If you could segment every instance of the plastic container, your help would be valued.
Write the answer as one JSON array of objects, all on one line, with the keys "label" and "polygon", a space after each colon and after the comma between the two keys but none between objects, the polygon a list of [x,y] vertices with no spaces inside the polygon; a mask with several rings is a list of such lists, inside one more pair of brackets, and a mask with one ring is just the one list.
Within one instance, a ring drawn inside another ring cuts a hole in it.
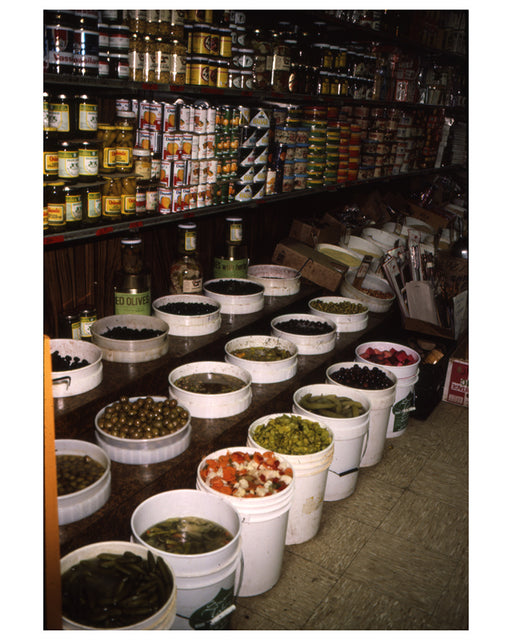
[{"label": "plastic container", "polygon": [[[329,501],[336,501],[348,497],[355,491],[360,464],[367,445],[370,415],[370,402],[364,394],[356,390],[345,393],[341,392],[330,384],[312,384],[296,390],[293,396],[293,412],[303,415],[312,421],[319,420],[331,429],[334,435],[334,451],[327,478],[324,500]],[[331,395],[346,396],[361,403],[365,411],[359,416],[348,418],[332,418],[319,415],[307,410],[300,406],[300,400],[308,393],[314,395]]]},{"label": "plastic container", "polygon": [[[252,294],[238,295],[234,295],[219,293],[211,291],[208,287],[212,284],[226,279],[213,279],[204,283],[203,287],[205,295],[217,301],[221,305],[220,314],[226,314],[239,315],[253,313],[262,309],[264,305],[264,289],[262,285],[260,291]],[[250,283],[253,287],[255,283],[247,279],[237,278],[236,280],[241,282]]]},{"label": "plastic container", "polygon": [[[237,510],[241,519],[241,537],[243,565],[242,578],[238,595],[242,597],[254,596],[268,591],[278,582],[281,572],[289,513],[295,491],[295,477],[286,489],[271,495],[256,498],[240,498],[219,493],[206,484],[199,475],[206,458],[215,458],[228,452],[240,451],[253,454],[256,450],[261,451],[258,447],[240,447],[236,446],[216,451],[203,459],[198,467],[196,485],[200,491],[219,495]],[[277,458],[284,459],[284,455]]]},{"label": "plastic container", "polygon": [[367,274],[363,281],[363,287],[370,289],[375,289],[389,294],[393,297],[387,298],[379,298],[375,296],[370,296],[353,285],[355,277],[357,273],[357,269],[352,270],[348,270],[341,284],[340,290],[343,295],[353,299],[359,300],[367,306],[369,311],[379,313],[385,313],[391,308],[396,298],[389,283],[384,279],[372,274]]},{"label": "plastic container", "polygon": [[341,246],[324,243],[320,243],[316,245],[316,250],[339,263],[346,265],[349,268],[354,268],[358,267],[362,260],[363,256],[356,252]]},{"label": "plastic container", "polygon": [[384,368],[391,372],[396,376],[397,380],[395,400],[392,406],[389,418],[386,435],[387,438],[393,438],[401,435],[405,432],[408,422],[410,412],[415,410],[414,401],[414,388],[419,376],[419,371],[420,357],[418,353],[409,347],[397,343],[389,342],[382,342],[381,341],[364,343],[356,347],[356,361],[368,364],[374,364],[360,355],[365,352],[368,347],[372,347],[381,350],[389,350],[393,348],[397,350],[403,349],[406,353],[416,357],[416,362],[410,365],[398,366],[380,365]]},{"label": "plastic container", "polygon": [[75,522],[89,516],[98,510],[108,501],[111,491],[111,466],[109,457],[101,448],[90,442],[70,439],[56,439],[55,444],[56,455],[73,455],[88,456],[102,465],[105,469],[103,475],[90,485],[79,491],[57,497],[59,526]]},{"label": "plastic container", "polygon": [[370,270],[374,272],[378,270],[380,260],[384,254],[383,249],[374,242],[369,239],[351,235],[348,240],[348,244],[346,245],[340,241],[340,246],[342,247],[347,246],[350,250],[360,254],[362,259],[366,255],[372,255],[372,261],[370,265]]},{"label": "plastic container", "polygon": [[[328,431],[331,436],[331,443],[324,449],[316,453],[307,455],[289,455],[281,454],[293,468],[295,479],[295,489],[289,515],[285,541],[285,545],[299,544],[307,541],[314,537],[319,530],[328,472],[333,459],[334,451],[334,435],[330,427],[326,426],[321,420],[315,418],[314,422],[317,422]],[[248,433],[248,446],[254,447],[261,451],[265,450],[253,438],[254,431],[258,425],[265,424],[273,418],[289,414],[278,413],[265,416],[255,421],[250,425]]]},{"label": "plastic container", "polygon": [[[94,322],[91,326],[91,334],[93,343],[100,347],[104,360],[114,362],[131,363],[151,361],[165,355],[168,350],[168,334],[169,328],[166,322],[157,317],[132,314],[121,314],[102,318]],[[161,332],[158,336],[146,339],[134,339],[126,340],[109,338],[102,335],[105,331],[116,327],[125,327],[133,329],[149,329]]]},{"label": "plastic container", "polygon": [[78,356],[81,360],[85,360],[90,363],[83,367],[68,371],[51,371],[53,398],[65,397],[77,395],[87,392],[96,387],[101,383],[103,375],[102,352],[100,348],[86,341],[71,339],[50,339],[50,353],[58,352],[63,357],[68,355],[73,358]]},{"label": "plastic container", "polygon": [[392,233],[373,227],[367,227],[362,230],[361,235],[364,239],[369,239],[380,247],[385,252],[400,244],[404,245],[405,241],[397,234]]},{"label": "plastic container", "polygon": [[[321,320],[313,314],[298,314],[286,314],[275,318],[271,320],[271,326],[272,334],[277,337],[294,343],[297,347],[299,355],[314,355],[327,353],[334,349],[336,338],[336,324],[331,320],[322,318]],[[326,323],[331,327],[330,331],[322,334],[312,335],[299,334],[288,332],[278,328],[277,325],[290,320],[299,320],[311,322],[321,322]]]},{"label": "plastic container", "polygon": [[356,364],[361,364],[354,361],[336,363],[328,367],[326,374],[326,381],[330,384],[339,386],[344,394],[349,395],[355,390],[362,393],[370,400],[370,408],[368,438],[365,450],[360,463],[361,468],[375,465],[382,459],[391,409],[395,400],[397,379],[394,373],[378,365],[366,364],[369,369],[381,369],[393,383],[389,388],[378,390],[360,390],[337,382],[332,378],[332,374],[342,368],[350,369]]},{"label": "plastic container", "polygon": [[[297,358],[298,348],[293,342],[272,336],[247,336],[234,339],[225,344],[225,358],[226,362],[236,365],[246,370],[250,373],[253,383],[262,384],[269,384],[290,379],[296,374],[297,368]],[[272,361],[261,361],[251,360],[234,355],[233,351],[250,347],[273,348],[278,348],[286,350],[291,354],[288,358]]]},{"label": "plastic container", "polygon": [[[188,409],[192,417],[210,419],[221,418],[235,415],[244,411],[248,408],[252,400],[251,376],[248,371],[230,363],[211,361],[200,361],[179,366],[170,373],[168,379],[170,397],[176,399],[180,405]],[[181,389],[174,384],[179,378],[198,373],[221,373],[241,379],[245,383],[242,388],[231,392],[212,394],[197,393]]]},{"label": "plastic container", "polygon": [[[226,627],[230,613],[235,609],[235,599],[240,579],[242,557],[240,516],[233,506],[219,496],[191,489],[183,489],[164,492],[152,496],[138,505],[131,517],[132,540],[164,558],[174,572],[177,587],[176,616],[172,629],[221,629]],[[234,538],[230,542],[217,550],[200,554],[180,554],[166,552],[150,545],[141,539],[141,535],[150,527],[168,518],[189,516],[198,517],[210,520],[226,528]]]},{"label": "plastic container", "polygon": [[[206,296],[191,294],[175,294],[161,297],[155,300],[152,305],[154,315],[167,323],[169,329],[168,334],[176,336],[199,336],[214,333],[221,327],[220,303]],[[216,310],[209,313],[194,315],[187,315],[168,313],[161,310],[158,308],[170,303],[177,303],[179,302],[206,304],[216,307]]]},{"label": "plastic container", "polygon": [[308,308],[312,314],[324,319],[327,319],[335,323],[337,332],[353,332],[363,330],[368,326],[368,309],[359,313],[348,314],[338,313],[333,313],[315,309],[312,303],[316,301],[320,301],[326,303],[340,303],[347,302],[355,304],[365,304],[358,300],[344,297],[334,296],[324,296],[314,299],[308,302]]},{"label": "plastic container", "polygon": [[[112,461],[127,464],[151,464],[171,459],[179,455],[189,447],[191,435],[191,422],[190,415],[186,424],[175,432],[161,437],[138,439],[117,437],[106,432],[99,427],[98,421],[102,416],[106,408],[105,406],[95,417],[95,436],[98,444],[109,456]],[[150,396],[156,401],[162,401],[167,398],[159,396]],[[143,396],[129,398],[130,403],[134,401]]]},{"label": "plastic container", "polygon": [[[102,553],[122,554],[128,551],[147,559],[147,549],[135,543],[122,541],[105,541],[88,545],[72,551],[61,559],[61,575],[73,566],[83,560],[96,557]],[[118,628],[115,630],[158,630],[171,629],[176,615],[177,588],[175,576],[173,570],[169,567],[172,578],[173,586],[169,598],[159,611],[150,617],[134,625]],[[97,628],[85,626],[75,622],[63,616],[62,621],[62,629],[67,630],[98,630]]]},{"label": "plastic container", "polygon": [[248,267],[248,279],[264,286],[264,296],[284,296],[293,295],[299,292],[300,288],[300,281],[301,277],[298,271],[292,268],[283,266],[262,264],[260,265],[253,265]]}]

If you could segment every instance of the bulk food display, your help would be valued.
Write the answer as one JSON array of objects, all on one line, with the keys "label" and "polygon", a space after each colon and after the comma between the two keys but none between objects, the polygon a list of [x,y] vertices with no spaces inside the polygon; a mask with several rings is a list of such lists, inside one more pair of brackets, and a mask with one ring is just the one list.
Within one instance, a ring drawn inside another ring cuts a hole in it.
[{"label": "bulk food display", "polygon": [[[432,274],[443,235],[441,229],[408,225],[414,232],[374,224],[355,207],[338,215],[345,232],[316,242],[302,265],[253,263],[247,219],[235,208],[247,205],[259,224],[257,201],[339,187],[434,168],[444,153],[445,107],[463,104],[463,81],[456,69],[378,41],[393,36],[392,11],[305,11],[321,19],[258,23],[261,12],[230,10],[129,10],[45,11],[44,182],[44,228],[49,244],[75,239],[76,230],[95,228],[93,295],[61,300],[57,339],[51,339],[52,397],[57,435],[68,431],[84,439],[55,439],[62,608],[63,629],[229,629],[238,601],[271,591],[281,580],[286,549],[329,533],[324,502],[338,503],[357,492],[360,469],[380,463],[387,439],[402,436],[415,407],[414,389],[428,357],[447,358],[436,344],[419,353],[397,337],[404,290],[382,270],[392,256],[402,268],[405,250],[422,275]],[[222,215],[222,234],[200,233],[199,210]],[[334,291],[306,276],[309,263],[336,272]],[[461,22],[452,17],[448,45],[455,52],[463,46]],[[371,30],[372,39],[355,42],[345,26]],[[167,220],[176,222],[172,235],[175,252],[166,252]],[[107,291],[113,312],[104,313],[96,292]],[[81,261],[81,243],[69,246],[69,262]],[[146,220],[162,226],[162,233],[143,235]],[[102,234],[116,235],[105,252]],[[59,255],[59,277],[68,278]],[[202,258],[209,247],[210,266]]]}]

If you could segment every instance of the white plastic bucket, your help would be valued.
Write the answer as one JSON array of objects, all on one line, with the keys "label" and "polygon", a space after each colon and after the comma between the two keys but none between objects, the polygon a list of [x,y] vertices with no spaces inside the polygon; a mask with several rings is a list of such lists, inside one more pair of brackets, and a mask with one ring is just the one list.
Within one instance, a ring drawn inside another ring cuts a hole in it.
[{"label": "white plastic bucket", "polygon": [[[390,413],[395,400],[397,379],[394,373],[380,366],[366,363],[369,369],[381,369],[393,381],[393,385],[386,389],[378,390],[359,390],[370,400],[370,410],[368,436],[367,444],[360,463],[360,467],[366,467],[375,465],[382,459],[385,443]],[[356,362],[342,362],[331,365],[326,372],[327,382],[338,386],[348,395],[353,392],[354,388],[336,382],[330,375],[342,368],[352,368]]]},{"label": "white plastic bucket", "polygon": [[[328,447],[317,453],[306,455],[280,455],[287,460],[294,470],[295,482],[295,489],[290,508],[285,541],[285,545],[299,544],[307,541],[314,537],[319,530],[328,472],[334,453],[334,435],[331,428],[325,425],[321,420],[314,419],[331,434],[331,442]],[[265,416],[255,421],[250,425],[248,435],[248,445],[261,451],[266,450],[255,442],[252,434],[257,426],[272,419],[287,414],[278,413]]]},{"label": "white plastic bucket", "polygon": [[[315,384],[299,388],[294,394],[293,412],[302,414],[312,420],[316,418],[322,420],[322,423],[331,428],[334,435],[334,451],[327,478],[324,497],[324,501],[335,501],[349,497],[355,491],[361,460],[367,445],[370,414],[370,400],[361,392],[353,389],[345,393],[337,389],[331,384]],[[300,399],[309,393],[313,395],[324,395],[335,394],[341,396],[347,396],[363,405],[364,411],[361,415],[350,418],[332,418],[318,415],[307,410],[300,406]]]},{"label": "white plastic bucket", "polygon": [[[77,549],[64,556],[60,562],[62,575],[69,569],[83,560],[97,557],[100,553],[112,553],[121,555],[128,551],[146,559],[148,550],[135,543],[124,541],[105,541],[88,545]],[[152,616],[133,625],[117,628],[117,630],[167,630],[172,628],[176,613],[177,590],[174,570],[170,567],[173,583],[171,593],[165,604]],[[62,621],[62,629],[67,630],[99,630],[95,627],[89,627],[75,622],[63,616]]]},{"label": "white plastic bucket", "polygon": [[[134,541],[164,558],[175,574],[177,589],[176,616],[172,629],[221,629],[225,627],[234,608],[237,577],[240,573],[241,555],[241,524],[239,515],[233,507],[218,496],[191,489],[169,491],[154,495],[140,504],[133,513],[131,519],[131,528]],[[233,535],[233,539],[226,545],[214,551],[201,554],[181,554],[169,553],[151,546],[142,540],[141,534],[151,526],[166,519],[178,516],[182,517],[191,516],[205,518],[223,526]]]},{"label": "white plastic bucket", "polygon": [[393,348],[399,350],[403,349],[408,354],[416,356],[416,360],[413,364],[402,366],[380,365],[385,369],[395,374],[397,381],[395,400],[392,406],[388,422],[386,437],[391,438],[399,436],[405,432],[408,422],[410,412],[415,410],[415,403],[414,388],[419,376],[419,372],[420,356],[416,351],[409,347],[397,343],[376,341],[372,342],[364,343],[356,347],[356,360],[368,364],[373,364],[361,356],[369,346],[381,350],[388,350]]},{"label": "white plastic bucket", "polygon": [[[241,542],[243,565],[241,581],[238,595],[242,597],[254,596],[266,592],[276,584],[281,574],[288,517],[295,485],[295,477],[286,489],[272,495],[255,498],[240,498],[219,493],[204,482],[200,475],[200,470],[207,458],[215,458],[230,452],[239,451],[253,453],[261,448],[236,446],[216,451],[209,455],[200,464],[197,471],[196,486],[200,491],[219,496],[237,510],[241,520]],[[276,456],[284,461],[285,456]]]}]

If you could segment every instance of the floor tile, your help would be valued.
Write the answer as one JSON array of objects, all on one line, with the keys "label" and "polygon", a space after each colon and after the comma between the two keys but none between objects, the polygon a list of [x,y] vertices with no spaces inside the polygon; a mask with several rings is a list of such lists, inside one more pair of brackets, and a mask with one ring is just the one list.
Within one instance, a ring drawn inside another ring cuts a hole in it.
[{"label": "floor tile", "polygon": [[443,593],[435,609],[432,621],[434,628],[441,629],[468,629],[468,596],[469,592],[468,585],[468,554],[465,552],[459,561],[445,591]]},{"label": "floor tile", "polygon": [[394,441],[406,436],[406,433],[402,436],[386,440],[383,456],[381,461],[377,464],[371,467],[365,467],[367,474],[373,478],[376,478],[392,486],[402,489],[406,489],[412,482],[428,459],[427,453],[417,451],[405,446],[397,446]]},{"label": "floor tile", "polygon": [[342,577],[329,593],[327,597],[306,623],[304,629],[332,630],[336,629],[345,630],[419,630],[427,628],[430,617],[425,611],[405,605],[397,599],[381,593],[367,584],[347,577]]},{"label": "floor tile", "polygon": [[462,467],[433,459],[426,462],[420,471],[411,483],[410,489],[416,493],[430,497],[445,502],[461,509],[467,510],[468,506],[468,471]]},{"label": "floor tile", "polygon": [[379,591],[407,605],[432,613],[442,593],[446,588],[456,563],[442,554],[427,549],[418,544],[379,529],[373,535],[345,572],[344,576],[357,581],[365,582]]},{"label": "floor tile", "polygon": [[242,599],[238,599],[235,610],[231,616],[230,628],[238,630],[284,630],[287,628],[267,617],[255,612],[252,607],[248,607],[242,604],[241,605]]},{"label": "floor tile", "polygon": [[393,535],[417,544],[431,551],[444,554],[457,560],[466,551],[468,544],[468,513],[438,500],[418,494],[411,490],[407,490],[381,524],[381,529]]}]

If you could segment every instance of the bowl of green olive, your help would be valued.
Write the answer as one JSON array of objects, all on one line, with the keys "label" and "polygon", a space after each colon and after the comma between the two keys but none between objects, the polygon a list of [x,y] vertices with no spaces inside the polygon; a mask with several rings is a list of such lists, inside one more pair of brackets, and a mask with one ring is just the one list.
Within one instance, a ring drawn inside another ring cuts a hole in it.
[{"label": "bowl of green olive", "polygon": [[65,525],[82,519],[92,514],[103,506],[109,500],[111,488],[111,467],[109,457],[104,450],[95,444],[85,441],[69,439],[57,439],[55,443],[57,482],[57,496],[59,525]]},{"label": "bowl of green olive", "polygon": [[191,431],[191,419],[190,412],[175,400],[162,396],[145,396],[129,397],[121,396],[120,399],[104,407],[95,417],[95,435],[98,445],[102,447],[113,461],[128,464],[150,464],[172,459],[184,451],[190,443]]}]

